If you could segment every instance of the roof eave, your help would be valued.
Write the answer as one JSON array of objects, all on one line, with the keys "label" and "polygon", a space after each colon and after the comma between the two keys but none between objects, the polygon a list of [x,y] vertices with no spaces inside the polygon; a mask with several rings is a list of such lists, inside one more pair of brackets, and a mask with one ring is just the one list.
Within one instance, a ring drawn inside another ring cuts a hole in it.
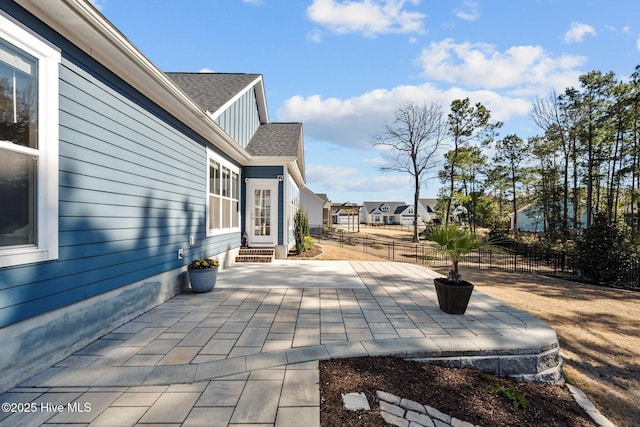
[{"label": "roof eave", "polygon": [[205,111],[196,104],[156,66],[141,52],[112,24],[89,3],[82,0],[65,0],[53,2],[43,2],[39,0],[14,0],[20,5],[77,46],[87,54],[113,72],[130,85],[240,163],[245,164],[249,161],[251,156],[224,133]]}]

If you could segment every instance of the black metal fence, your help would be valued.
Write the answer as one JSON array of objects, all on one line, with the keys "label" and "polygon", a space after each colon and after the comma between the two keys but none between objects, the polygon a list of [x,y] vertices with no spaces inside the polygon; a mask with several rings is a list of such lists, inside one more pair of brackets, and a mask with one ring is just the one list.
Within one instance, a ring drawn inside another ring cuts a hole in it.
[{"label": "black metal fence", "polygon": [[[481,269],[494,269],[515,272],[537,273],[562,277],[574,277],[575,273],[571,255],[565,252],[549,250],[536,250],[516,251],[508,249],[492,250],[483,248],[472,252],[464,256],[460,262],[460,266]],[[314,237],[342,247],[356,250],[392,261],[409,262],[429,266],[446,266],[449,262],[445,254],[438,252],[433,244],[427,242],[419,243],[400,242],[392,239],[386,239],[340,230],[317,234]]]},{"label": "black metal fence", "polygon": [[[579,275],[573,263],[573,253],[537,247],[520,247],[516,249],[500,248],[499,250],[483,248],[472,252],[463,257],[460,262],[461,267],[481,269],[492,269],[510,272],[531,273],[574,280]],[[373,255],[387,260],[413,263],[440,269],[448,267],[449,262],[445,254],[437,251],[435,245],[429,242],[413,243],[381,238],[342,230],[331,230],[316,228],[311,230],[314,237],[327,243]],[[619,285],[631,289],[639,289],[640,278],[639,273],[640,269],[636,266],[627,273]]]}]

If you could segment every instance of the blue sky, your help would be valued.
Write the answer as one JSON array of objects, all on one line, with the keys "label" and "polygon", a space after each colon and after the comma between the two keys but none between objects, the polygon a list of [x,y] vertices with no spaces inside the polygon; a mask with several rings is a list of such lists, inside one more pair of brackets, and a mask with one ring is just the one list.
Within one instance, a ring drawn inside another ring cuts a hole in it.
[{"label": "blue sky", "polygon": [[[258,73],[263,75],[271,121],[298,121],[304,124],[307,185],[313,191],[327,194],[333,202],[383,200],[412,201],[411,181],[406,175],[382,175],[377,168],[384,163],[384,153],[371,147],[372,136],[393,119],[394,110],[404,102],[440,102],[447,113],[452,99],[468,97],[489,107],[495,120],[505,122],[500,137],[513,133],[525,138],[541,133],[527,117],[533,100],[571,86],[579,87],[578,76],[592,70],[613,71],[618,78],[626,78],[640,62],[640,4],[639,0],[351,0],[93,0],[94,5],[162,71],[204,71]],[[435,197],[441,184],[434,178],[422,190],[423,197]]]}]

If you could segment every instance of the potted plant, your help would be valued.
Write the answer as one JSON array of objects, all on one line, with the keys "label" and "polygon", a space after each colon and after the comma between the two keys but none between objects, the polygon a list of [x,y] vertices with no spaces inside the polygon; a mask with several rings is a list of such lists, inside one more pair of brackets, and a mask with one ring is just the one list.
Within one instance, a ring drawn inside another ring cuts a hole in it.
[{"label": "potted plant", "polygon": [[445,312],[451,314],[464,314],[471,296],[474,287],[472,283],[462,280],[458,267],[461,257],[475,249],[481,248],[487,244],[479,240],[475,233],[452,224],[445,226],[437,226],[425,232],[425,237],[439,245],[437,251],[446,254],[451,261],[451,269],[446,278],[438,278],[434,279],[440,309]]},{"label": "potted plant", "polygon": [[212,290],[215,284],[217,277],[219,262],[212,258],[200,258],[191,262],[188,266],[188,274],[192,290],[199,293],[204,292],[208,292]]}]

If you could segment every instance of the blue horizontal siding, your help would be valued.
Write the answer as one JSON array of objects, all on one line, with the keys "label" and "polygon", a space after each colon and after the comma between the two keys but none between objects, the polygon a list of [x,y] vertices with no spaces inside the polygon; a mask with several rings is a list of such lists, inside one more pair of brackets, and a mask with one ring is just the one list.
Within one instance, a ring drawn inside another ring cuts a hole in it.
[{"label": "blue horizontal siding", "polygon": [[[236,233],[206,237],[206,153],[207,141],[129,86],[116,76],[14,4],[8,7],[1,7],[59,47],[63,57],[60,67],[59,226],[59,259],[55,261],[0,268],[0,327],[44,313],[185,265],[192,259],[221,253],[240,246],[240,235]],[[186,253],[183,260],[177,260],[177,251],[180,247]],[[195,236],[196,244],[190,247],[188,243],[190,235]]]}]

